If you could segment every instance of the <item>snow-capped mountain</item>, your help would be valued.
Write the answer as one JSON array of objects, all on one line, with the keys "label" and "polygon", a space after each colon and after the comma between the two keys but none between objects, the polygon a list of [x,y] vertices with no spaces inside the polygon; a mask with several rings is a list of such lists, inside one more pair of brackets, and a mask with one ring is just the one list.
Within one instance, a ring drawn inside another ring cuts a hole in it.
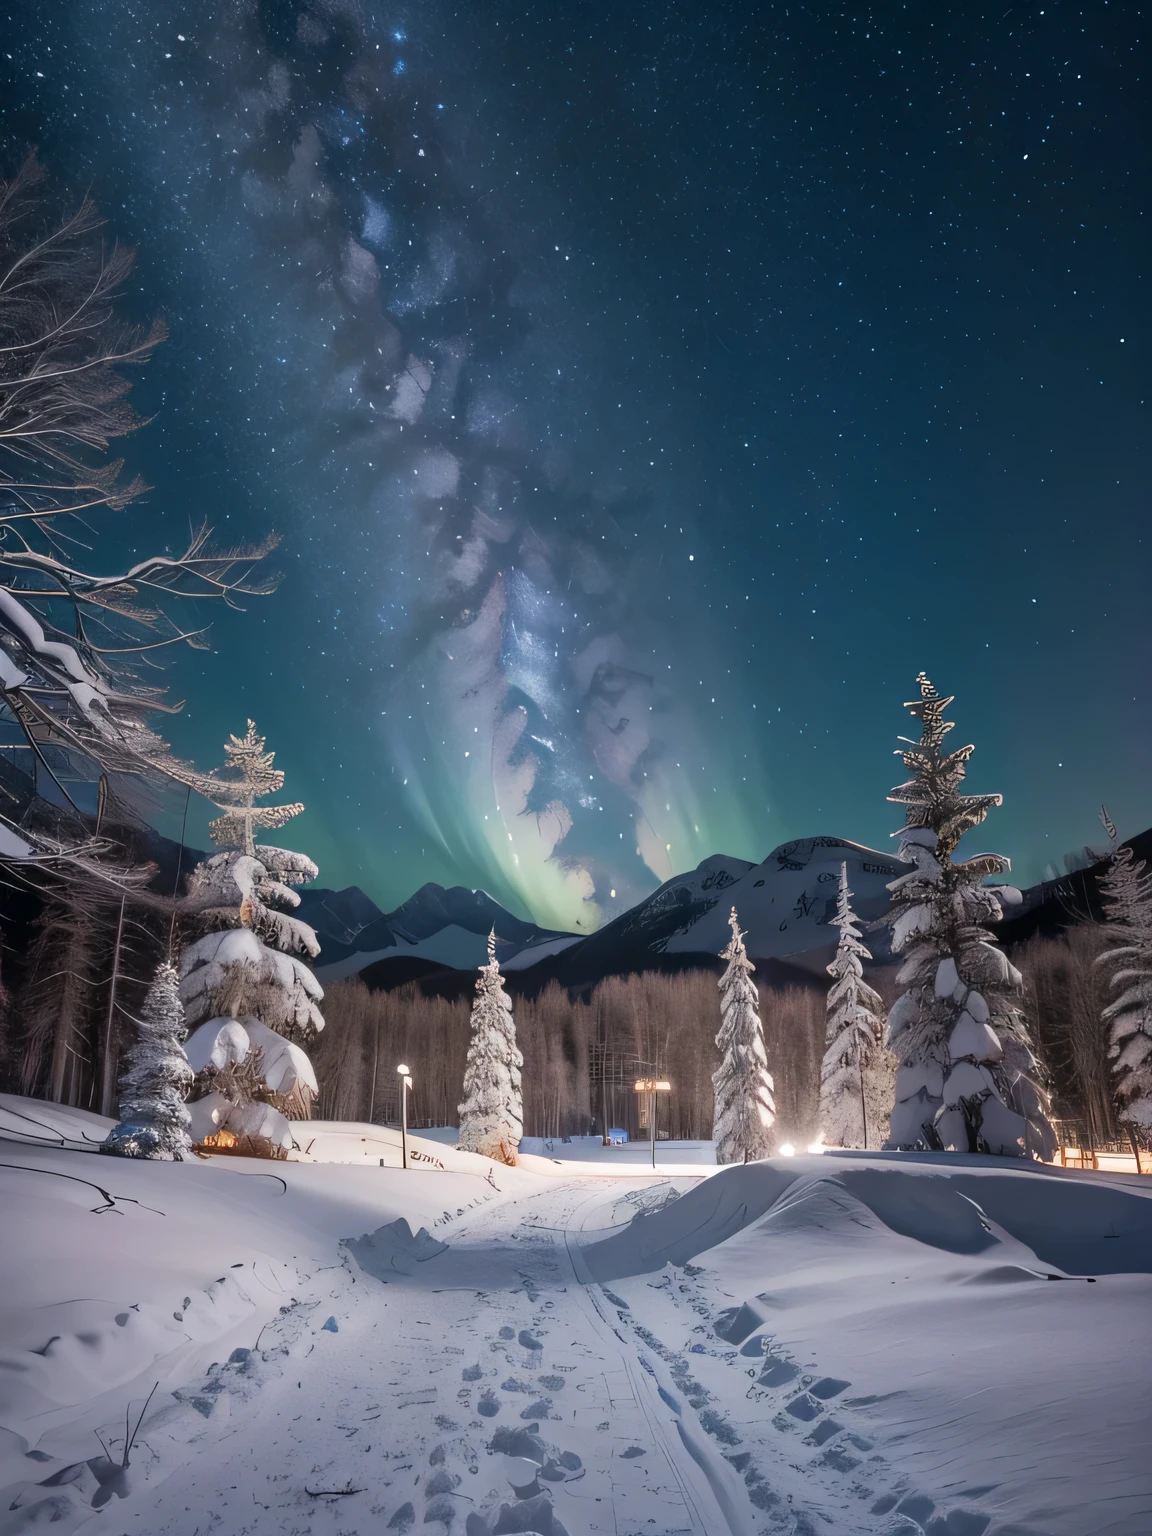
[{"label": "snow-capped mountain", "polygon": [[[795,840],[781,845],[759,864],[719,854],[704,860],[695,870],[676,876],[594,934],[584,936],[543,929],[513,916],[483,891],[428,884],[387,915],[361,889],[303,891],[299,915],[316,928],[323,947],[317,973],[327,982],[358,973],[377,962],[409,959],[417,966],[400,969],[384,966],[371,978],[375,984],[394,985],[394,978],[436,969],[473,970],[485,960],[487,932],[495,926],[501,968],[532,988],[555,976],[565,986],[585,986],[609,975],[714,959],[728,940],[728,910],[735,904],[750,957],[813,970],[818,976],[837,935],[830,926],[841,864],[846,862],[854,909],[865,925],[882,917],[889,905],[888,882],[908,871],[895,855],[829,835]],[[1027,891],[1000,931],[1007,942],[1067,926],[1075,912],[1099,916],[1096,883],[1103,864]],[[865,936],[875,959],[888,958],[887,930],[881,927]],[[1141,857],[1152,847],[1152,833],[1131,840]]]},{"label": "snow-capped mountain", "polygon": [[[564,984],[577,985],[605,975],[647,968],[661,956],[697,955],[715,958],[728,940],[728,910],[736,906],[749,955],[758,960],[786,958],[833,945],[837,934],[828,925],[834,914],[841,865],[846,863],[855,910],[864,922],[880,916],[889,906],[888,882],[907,871],[896,857],[836,837],[813,837],[782,844],[758,864],[722,855],[709,857],[693,871],[672,878],[650,896],[587,938],[577,940],[551,959],[527,951],[506,962],[505,969],[516,972],[541,963]],[[873,949],[883,949],[883,935],[878,934]]]},{"label": "snow-capped mountain", "polygon": [[864,921],[880,916],[888,904],[887,882],[906,870],[895,857],[836,837],[815,837],[782,844],[759,864],[722,855],[710,857],[694,870],[674,878],[590,937],[551,931],[514,917],[483,891],[426,885],[393,912],[385,914],[356,886],[342,891],[304,890],[299,915],[316,928],[323,948],[317,972],[327,982],[358,973],[379,962],[406,959],[455,970],[472,970],[484,961],[488,930],[496,928],[498,956],[505,972],[553,976],[573,986],[614,973],[647,969],[663,957],[699,955],[713,960],[728,940],[728,908],[736,905],[749,953],[756,959],[784,958],[832,945],[836,934],[827,926],[835,910],[840,865],[847,862],[855,909]]},{"label": "snow-capped mountain", "polygon": [[302,891],[297,915],[316,929],[322,947],[317,973],[325,983],[356,974],[375,963],[403,958],[459,970],[472,970],[486,959],[487,936],[494,927],[497,938],[497,954],[502,963],[542,945],[552,954],[558,945],[578,942],[578,937],[544,929],[514,916],[483,891],[427,883],[393,912],[385,913],[357,886],[338,891],[318,889]]}]

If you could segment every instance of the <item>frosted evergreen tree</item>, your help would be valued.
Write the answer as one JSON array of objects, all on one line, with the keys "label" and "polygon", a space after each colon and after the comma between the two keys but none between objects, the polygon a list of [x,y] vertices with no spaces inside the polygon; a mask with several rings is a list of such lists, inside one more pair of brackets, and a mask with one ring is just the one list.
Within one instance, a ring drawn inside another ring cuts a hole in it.
[{"label": "frosted evergreen tree", "polygon": [[891,1103],[883,1098],[886,1088],[890,1094],[890,1072],[883,1042],[884,1021],[882,1000],[863,979],[862,962],[872,956],[864,945],[851,904],[846,863],[842,864],[834,924],[841,932],[836,955],[826,969],[833,978],[827,1001],[826,1049],[821,1068],[819,1122],[822,1138],[828,1146],[860,1148],[879,1146]]},{"label": "frosted evergreen tree", "polygon": [[900,856],[915,868],[890,884],[893,951],[905,957],[896,982],[905,989],[888,1016],[888,1042],[899,1060],[887,1147],[1052,1157],[1056,1139],[1048,1118],[1048,1099],[1023,1016],[1015,1003],[1022,990],[1021,978],[983,926],[1003,917],[1002,896],[982,882],[1011,869],[1008,858],[988,852],[957,863],[952,859],[962,834],[982,823],[990,809],[1003,803],[1001,795],[961,795],[972,745],[947,753],[942,745],[952,726],[942,715],[953,699],[940,697],[925,674],[919,674],[920,699],[905,706],[921,724],[921,738],[897,750],[912,777],[887,798],[905,807],[906,823],[900,834]]},{"label": "frosted evergreen tree", "polygon": [[184,1103],[193,1081],[193,1073],[182,1045],[185,1034],[184,1011],[180,1000],[177,971],[167,962],[160,965],[143,1003],[137,1033],[120,1080],[120,1123],[110,1132],[100,1150],[124,1157],[171,1161],[182,1161],[190,1153],[189,1113]]},{"label": "frosted evergreen tree", "polygon": [[279,828],[303,810],[302,804],[256,806],[255,801],[280,791],[284,778],[250,720],[245,737],[231,737],[225,748],[227,774],[197,777],[196,788],[225,811],[209,828],[214,841],[226,850],[199,864],[189,880],[187,901],[209,932],[188,946],[181,957],[181,996],[192,1032],[186,1050],[197,1079],[191,1108],[193,1137],[199,1142],[258,1155],[283,1156],[293,1144],[288,1118],[308,1119],[319,1086],[304,1048],[323,1027],[321,986],[305,961],[320,953],[314,929],[283,911],[300,903],[293,886],[318,878],[317,866],[302,854],[256,843],[256,832]]},{"label": "frosted evergreen tree", "polygon": [[750,977],[755,967],[748,958],[734,906],[730,913],[731,939],[720,957],[729,963],[720,983],[722,1024],[715,1042],[723,1057],[719,1069],[713,1074],[714,1096],[713,1137],[717,1164],[744,1163],[769,1156],[771,1129],[775,1121],[774,1084],[768,1069],[757,990]]},{"label": "frosted evergreen tree", "polygon": [[522,1055],[517,1047],[511,1001],[506,994],[495,951],[495,930],[488,937],[488,963],[480,967],[471,1015],[471,1033],[463,1086],[464,1100],[459,1106],[459,1148],[515,1165],[517,1147],[523,1134],[523,1110],[521,1080]]},{"label": "frosted evergreen tree", "polygon": [[1114,967],[1111,985],[1119,994],[1102,1013],[1109,1035],[1109,1053],[1114,1062],[1115,1090],[1121,1119],[1146,1134],[1152,1130],[1152,876],[1144,861],[1137,860],[1130,845],[1119,845],[1115,828],[1103,810],[1101,814],[1112,844],[1109,868],[1101,881],[1107,919],[1104,931],[1111,947],[1099,962]]}]

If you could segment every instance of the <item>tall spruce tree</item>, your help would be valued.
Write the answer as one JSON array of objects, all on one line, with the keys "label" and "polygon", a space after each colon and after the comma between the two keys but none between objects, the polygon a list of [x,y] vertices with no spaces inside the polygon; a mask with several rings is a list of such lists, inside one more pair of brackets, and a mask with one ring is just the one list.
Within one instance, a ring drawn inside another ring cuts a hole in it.
[{"label": "tall spruce tree", "polygon": [[511,1001],[506,994],[495,951],[495,930],[488,937],[488,961],[479,970],[471,1016],[471,1036],[466,1062],[463,1090],[464,1100],[459,1106],[459,1148],[515,1165],[517,1147],[523,1135],[523,1109],[521,1075],[523,1057],[517,1046]]},{"label": "tall spruce tree", "polygon": [[841,932],[836,955],[826,969],[833,978],[827,1002],[826,1049],[821,1068],[819,1122],[822,1138],[828,1146],[859,1148],[879,1146],[886,1131],[890,1103],[891,1075],[883,1042],[884,1019],[882,1002],[876,991],[863,980],[862,962],[872,956],[864,945],[851,904],[846,863],[842,863],[834,924]]},{"label": "tall spruce tree", "polygon": [[962,835],[982,822],[990,809],[1003,803],[1001,795],[961,795],[960,790],[973,746],[946,753],[943,741],[953,726],[942,717],[952,698],[941,698],[923,672],[918,677],[921,698],[905,706],[921,724],[921,738],[896,751],[913,777],[893,790],[888,799],[905,807],[906,825],[900,832],[900,856],[915,868],[892,883],[892,949],[905,957],[896,982],[905,989],[888,1016],[888,1042],[899,1058],[888,1146],[899,1149],[931,1149],[1051,1158],[1056,1138],[1048,1119],[1048,1099],[1024,1019],[1015,1002],[1022,992],[1022,979],[983,926],[1002,918],[1001,896],[982,882],[1011,869],[1008,858],[988,852],[957,863],[952,858]]},{"label": "tall spruce tree", "polygon": [[1119,844],[1115,827],[1102,810],[1102,817],[1112,845],[1109,867],[1101,881],[1107,919],[1104,932],[1110,947],[1098,962],[1114,968],[1110,984],[1119,995],[1104,1009],[1103,1017],[1109,1036],[1109,1054],[1114,1063],[1114,1084],[1120,1118],[1146,1137],[1152,1130],[1152,874],[1127,844]]},{"label": "tall spruce tree", "polygon": [[755,968],[747,955],[734,906],[730,913],[731,939],[720,957],[729,963],[720,983],[722,1025],[715,1039],[723,1060],[713,1076],[714,1096],[713,1137],[717,1164],[744,1163],[769,1156],[771,1129],[775,1121],[774,1084],[768,1069],[757,990],[750,977]]},{"label": "tall spruce tree", "polygon": [[128,1053],[127,1064],[120,1078],[120,1120],[100,1148],[104,1152],[125,1157],[171,1161],[181,1161],[190,1153],[189,1114],[184,1104],[194,1077],[182,1044],[185,1034],[184,1013],[179,994],[177,972],[169,962],[161,963],[143,1003],[136,1038]]},{"label": "tall spruce tree", "polygon": [[315,958],[320,948],[313,928],[279,909],[297,907],[300,898],[290,887],[316,879],[318,868],[303,854],[255,843],[256,831],[279,828],[303,810],[300,804],[259,807],[254,801],[281,790],[284,778],[250,720],[246,736],[229,738],[224,775],[197,777],[196,787],[225,811],[209,828],[214,841],[227,849],[198,865],[189,880],[188,899],[208,933],[188,946],[181,957],[181,996],[192,1032],[186,1050],[197,1077],[191,1110],[193,1135],[198,1142],[257,1155],[283,1156],[293,1143],[288,1118],[308,1119],[317,1089],[316,1077],[304,1048],[325,1025],[319,1007],[323,989],[301,957]]}]

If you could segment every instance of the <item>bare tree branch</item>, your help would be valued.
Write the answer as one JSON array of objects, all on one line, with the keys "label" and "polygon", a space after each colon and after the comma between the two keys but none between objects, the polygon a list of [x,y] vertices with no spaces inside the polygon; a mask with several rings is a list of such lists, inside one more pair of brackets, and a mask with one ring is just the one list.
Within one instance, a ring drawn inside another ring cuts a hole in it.
[{"label": "bare tree branch", "polygon": [[[86,568],[92,530],[84,514],[125,509],[149,489],[139,477],[125,479],[123,460],[107,458],[108,443],[144,425],[130,405],[127,367],[145,364],[167,333],[160,319],[145,327],[124,322],[116,313],[117,294],[133,269],[133,251],[103,239],[103,222],[89,197],[61,218],[45,194],[45,174],[33,154],[10,180],[0,183],[0,694],[32,745],[33,734],[84,756],[101,770],[167,776],[186,783],[188,772],[144,721],[150,712],[179,710],[137,677],[138,666],[156,667],[144,654],[182,643],[204,648],[205,628],[173,622],[161,604],[170,599],[212,599],[240,609],[245,598],[269,593],[277,582],[256,570],[278,542],[273,535],[250,547],[213,550],[207,525],[194,529],[183,554],[157,552],[111,574]],[[85,616],[104,625],[108,643],[96,646],[87,635]],[[156,594],[161,603],[141,602],[143,594]]]}]

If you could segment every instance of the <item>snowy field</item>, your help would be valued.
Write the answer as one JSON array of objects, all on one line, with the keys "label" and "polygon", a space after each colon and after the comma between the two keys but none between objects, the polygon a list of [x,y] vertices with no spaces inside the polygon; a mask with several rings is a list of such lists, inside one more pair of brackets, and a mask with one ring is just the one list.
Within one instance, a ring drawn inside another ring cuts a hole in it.
[{"label": "snowy field", "polygon": [[[417,1136],[414,1167],[400,1171],[397,1133],[366,1126],[308,1125],[308,1159],[279,1165],[221,1157],[175,1166],[92,1156],[109,1121],[24,1099],[0,1098],[0,1531],[82,1530],[103,1536],[355,1536],[411,1532],[733,1536],[1146,1536],[1151,1531],[1152,1179],[963,1158],[825,1154],[719,1170],[683,1161],[655,1174],[638,1163],[531,1155],[514,1171]],[[145,1409],[124,1472],[124,1436]]]}]

